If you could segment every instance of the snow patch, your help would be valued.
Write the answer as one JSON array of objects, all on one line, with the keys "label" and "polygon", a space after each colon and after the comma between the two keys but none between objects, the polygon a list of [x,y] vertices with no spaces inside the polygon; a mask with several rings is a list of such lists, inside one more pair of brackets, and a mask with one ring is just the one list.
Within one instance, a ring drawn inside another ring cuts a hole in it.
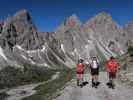
[{"label": "snow patch", "polygon": [[75,47],[74,52],[77,53],[78,53],[77,49]]},{"label": "snow patch", "polygon": [[60,73],[61,72],[56,72],[55,75],[52,76],[51,80],[54,80],[58,78]]},{"label": "snow patch", "polygon": [[73,52],[70,53],[74,56],[76,54]]},{"label": "snow patch", "polygon": [[46,63],[42,63],[44,64],[36,64],[39,66],[49,68],[51,67]]},{"label": "snow patch", "polygon": [[89,46],[90,45],[85,45],[86,50]]},{"label": "snow patch", "polygon": [[31,63],[32,64],[36,64],[33,60],[29,59]]},{"label": "snow patch", "polygon": [[23,51],[26,51],[19,45],[14,46]]},{"label": "snow patch", "polygon": [[48,64],[46,63],[44,63],[44,66],[48,66]]},{"label": "snow patch", "polygon": [[75,55],[79,58],[81,57],[80,53],[78,53],[78,51],[75,47],[74,51]]},{"label": "snow patch", "polygon": [[28,53],[35,53],[39,51],[42,51],[40,52],[45,51],[46,48],[44,44],[42,49],[32,50],[26,50],[24,49],[19,45],[14,46],[16,47],[20,50],[24,51]]},{"label": "snow patch", "polygon": [[0,46],[0,56],[2,56],[7,62],[8,59],[5,55],[2,48]]},{"label": "snow patch", "polygon": [[62,43],[61,46],[61,50],[65,53],[64,45]]},{"label": "snow patch", "polygon": [[46,48],[44,44],[43,47],[41,50],[41,51],[45,51]]},{"label": "snow patch", "polygon": [[22,55],[21,56],[26,60],[28,60],[26,56]]},{"label": "snow patch", "polygon": [[88,43],[92,43],[92,41],[90,40],[88,40]]},{"label": "snow patch", "polygon": [[74,42],[76,39],[76,37],[73,37]]},{"label": "snow patch", "polygon": [[36,50],[28,50],[27,53],[36,53],[38,51]]}]

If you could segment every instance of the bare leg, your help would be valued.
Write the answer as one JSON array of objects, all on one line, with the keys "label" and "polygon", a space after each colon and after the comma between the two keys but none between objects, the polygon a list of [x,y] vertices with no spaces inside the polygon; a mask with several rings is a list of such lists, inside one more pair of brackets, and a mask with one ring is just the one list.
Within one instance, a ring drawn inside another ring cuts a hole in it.
[{"label": "bare leg", "polygon": [[94,83],[95,79],[93,75],[92,76],[92,87],[94,87]]},{"label": "bare leg", "polygon": [[96,74],[96,80],[98,83],[99,78],[98,74],[97,76]]},{"label": "bare leg", "polygon": [[79,74],[77,74],[77,86],[81,85],[79,83],[80,80],[79,75]]},{"label": "bare leg", "polygon": [[96,89],[97,87],[97,75],[95,75],[94,78],[94,85]]},{"label": "bare leg", "polygon": [[83,74],[77,74],[77,86],[80,86],[82,84],[83,78]]}]

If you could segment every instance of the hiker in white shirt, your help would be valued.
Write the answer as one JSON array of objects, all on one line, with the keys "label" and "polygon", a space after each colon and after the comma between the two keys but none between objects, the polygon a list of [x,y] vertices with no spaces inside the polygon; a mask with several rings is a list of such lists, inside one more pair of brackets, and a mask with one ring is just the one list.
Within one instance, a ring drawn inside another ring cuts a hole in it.
[{"label": "hiker in white shirt", "polygon": [[99,84],[99,80],[98,82],[99,76],[99,65],[97,57],[92,57],[90,66],[92,79],[92,87],[98,88],[97,87]]}]

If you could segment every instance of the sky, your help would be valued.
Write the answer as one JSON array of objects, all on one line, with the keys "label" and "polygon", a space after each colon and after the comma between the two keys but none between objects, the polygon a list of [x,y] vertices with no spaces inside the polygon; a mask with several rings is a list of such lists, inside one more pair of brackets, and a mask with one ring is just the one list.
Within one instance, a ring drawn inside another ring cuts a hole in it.
[{"label": "sky", "polygon": [[113,20],[116,21],[119,26],[123,26],[129,21],[133,21],[133,0],[0,0],[0,20],[3,20],[10,16],[14,15],[17,11],[24,9],[28,10],[31,16],[32,16],[33,22],[35,24],[39,31],[46,32],[50,32],[54,31],[58,28],[60,24],[62,24],[66,17],[68,17],[74,14],[76,14],[79,18],[82,23],[84,23],[90,19],[90,18],[103,11],[104,11],[108,13],[112,16]]}]

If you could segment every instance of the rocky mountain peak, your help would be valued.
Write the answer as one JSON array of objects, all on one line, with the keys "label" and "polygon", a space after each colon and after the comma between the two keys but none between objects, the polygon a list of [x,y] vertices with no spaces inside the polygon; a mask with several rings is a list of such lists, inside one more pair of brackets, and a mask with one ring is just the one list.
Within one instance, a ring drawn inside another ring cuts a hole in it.
[{"label": "rocky mountain peak", "polygon": [[72,27],[77,27],[78,25],[78,28],[81,24],[80,20],[78,18],[74,13],[73,15],[67,18],[66,19],[64,23],[64,25]]},{"label": "rocky mountain peak", "polygon": [[100,17],[110,17],[112,16],[108,13],[104,11],[99,13],[95,16]]},{"label": "rocky mountain peak", "polygon": [[[84,25],[84,26],[88,26],[86,27],[91,26],[92,26],[98,24],[104,24],[104,25],[108,23],[112,23],[113,21],[111,15],[105,12],[100,12],[102,13],[99,13],[95,16],[88,20]],[[115,23],[114,22],[114,24],[115,24]],[[96,26],[94,26],[94,27],[95,27]]]},{"label": "rocky mountain peak", "polygon": [[23,15],[22,16],[25,15],[29,14],[29,12],[25,9],[23,9],[19,11],[16,13],[16,16],[21,15],[19,16]]},{"label": "rocky mountain peak", "polygon": [[25,10],[21,10],[15,14],[15,18],[16,17],[19,19],[25,18],[24,19],[29,21],[30,19],[31,21],[31,17],[28,11],[24,9]]},{"label": "rocky mountain peak", "polygon": [[[59,33],[63,33],[66,32],[68,30],[74,28],[74,29],[79,29],[81,27],[81,23],[77,16],[74,14],[72,16],[67,17],[61,25],[57,28],[56,33],[60,34]],[[60,35],[61,35],[61,34]],[[57,37],[58,37],[58,36]]]},{"label": "rocky mountain peak", "polygon": [[27,10],[22,10],[18,12],[15,15],[8,18],[7,19],[4,23],[3,30],[3,32],[2,32],[0,37],[1,41],[1,45],[3,48],[9,46],[10,44],[10,48],[11,48],[16,45],[20,45],[24,48],[29,50],[30,49],[35,49],[39,47],[41,47],[40,34],[37,30],[35,26],[32,21],[32,19],[30,15]]},{"label": "rocky mountain peak", "polygon": [[5,25],[3,26],[6,26],[10,24],[15,24],[13,25],[18,24],[16,26],[24,25],[28,24],[32,25],[33,24],[32,19],[30,15],[27,10],[21,10],[19,11],[15,14],[12,16],[8,17],[5,21]]}]

